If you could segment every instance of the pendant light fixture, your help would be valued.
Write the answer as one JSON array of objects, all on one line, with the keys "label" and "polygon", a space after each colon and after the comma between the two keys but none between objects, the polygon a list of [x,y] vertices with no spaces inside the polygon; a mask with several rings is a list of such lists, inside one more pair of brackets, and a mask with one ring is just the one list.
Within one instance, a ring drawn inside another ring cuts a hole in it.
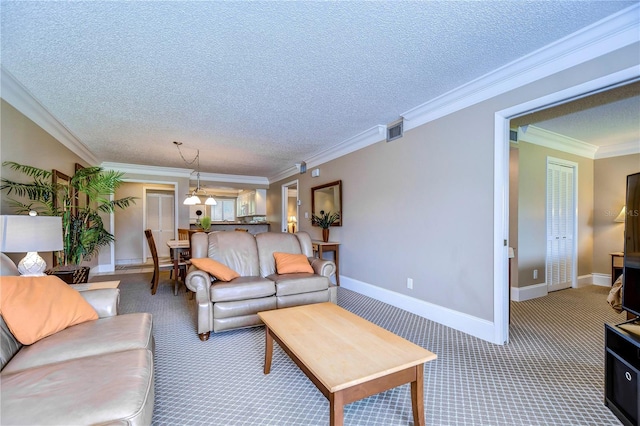
[{"label": "pendant light fixture", "polygon": [[189,194],[187,196],[183,202],[184,205],[198,205],[202,204],[199,194],[207,198],[204,203],[206,205],[217,205],[216,200],[203,189],[200,186],[200,175],[199,168],[200,170],[199,159],[199,150],[197,150],[197,153],[193,160],[187,161],[183,155],[180,148],[183,142],[174,141],[173,143],[175,144],[183,161],[184,161],[187,166],[190,166],[196,163],[196,169],[197,185],[195,189]]}]

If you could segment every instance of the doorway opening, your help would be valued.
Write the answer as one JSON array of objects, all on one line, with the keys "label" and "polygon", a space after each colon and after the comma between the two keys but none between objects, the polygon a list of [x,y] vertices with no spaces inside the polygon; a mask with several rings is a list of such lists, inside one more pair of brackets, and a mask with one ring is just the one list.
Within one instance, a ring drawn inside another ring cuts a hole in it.
[{"label": "doorway opening", "polygon": [[509,312],[510,298],[509,261],[509,175],[510,121],[515,118],[563,104],[595,94],[603,92],[635,82],[639,80],[638,71],[634,68],[630,68],[573,87],[496,112],[494,121],[495,129],[494,160],[494,267],[494,342],[500,344],[509,343]]},{"label": "doorway opening", "polygon": [[296,233],[298,229],[299,215],[298,179],[282,184],[282,209],[281,228],[282,232]]}]

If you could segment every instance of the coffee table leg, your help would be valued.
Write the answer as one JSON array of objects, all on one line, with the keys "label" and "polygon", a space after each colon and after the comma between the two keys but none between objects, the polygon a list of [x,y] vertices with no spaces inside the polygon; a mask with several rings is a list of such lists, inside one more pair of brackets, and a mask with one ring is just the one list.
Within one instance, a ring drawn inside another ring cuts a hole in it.
[{"label": "coffee table leg", "polygon": [[414,425],[419,426],[425,426],[424,405],[423,401],[424,397],[424,364],[420,364],[415,367],[416,371],[416,380],[411,383],[411,389],[412,405],[414,421]]},{"label": "coffee table leg", "polygon": [[342,392],[340,391],[331,394],[329,399],[330,405],[330,426],[343,426],[344,408],[344,401]]},{"label": "coffee table leg", "polygon": [[264,370],[264,374],[269,374],[270,372],[272,358],[273,346],[273,339],[271,335],[269,327],[265,326],[265,355]]}]

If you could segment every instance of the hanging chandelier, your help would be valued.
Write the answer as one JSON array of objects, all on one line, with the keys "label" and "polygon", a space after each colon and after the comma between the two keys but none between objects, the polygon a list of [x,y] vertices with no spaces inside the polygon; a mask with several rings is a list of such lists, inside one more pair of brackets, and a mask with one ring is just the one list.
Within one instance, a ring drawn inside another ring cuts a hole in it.
[{"label": "hanging chandelier", "polygon": [[187,161],[183,155],[180,148],[183,142],[174,141],[173,143],[175,144],[182,159],[188,167],[196,163],[196,171],[197,183],[196,187],[192,192],[188,194],[183,202],[184,205],[198,205],[203,204],[201,200],[200,196],[206,197],[204,204],[207,205],[217,205],[216,201],[211,195],[207,194],[206,190],[200,187],[200,175],[199,152],[198,148],[196,155],[193,160]]}]

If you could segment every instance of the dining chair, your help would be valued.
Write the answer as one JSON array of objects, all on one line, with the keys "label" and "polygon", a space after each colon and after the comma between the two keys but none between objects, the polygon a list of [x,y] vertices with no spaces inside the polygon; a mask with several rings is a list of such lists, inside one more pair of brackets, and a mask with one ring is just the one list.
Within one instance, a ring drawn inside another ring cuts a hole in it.
[{"label": "dining chair", "polygon": [[[158,257],[157,250],[151,229],[146,229],[144,232],[149,246],[154,264],[154,270],[151,282],[151,294],[155,295],[158,287],[160,271],[173,271],[174,264],[172,260],[168,262],[160,262]],[[180,277],[184,283],[186,276],[186,272],[188,263],[181,260],[179,264]],[[174,281],[174,294],[177,294],[179,282],[178,281],[178,276]]]},{"label": "dining chair", "polygon": [[[178,240],[189,240],[190,242],[190,233],[189,229],[183,229],[179,228],[178,231]],[[186,250],[182,249],[180,253],[181,259],[185,260],[185,261],[190,259],[190,250]]]}]

